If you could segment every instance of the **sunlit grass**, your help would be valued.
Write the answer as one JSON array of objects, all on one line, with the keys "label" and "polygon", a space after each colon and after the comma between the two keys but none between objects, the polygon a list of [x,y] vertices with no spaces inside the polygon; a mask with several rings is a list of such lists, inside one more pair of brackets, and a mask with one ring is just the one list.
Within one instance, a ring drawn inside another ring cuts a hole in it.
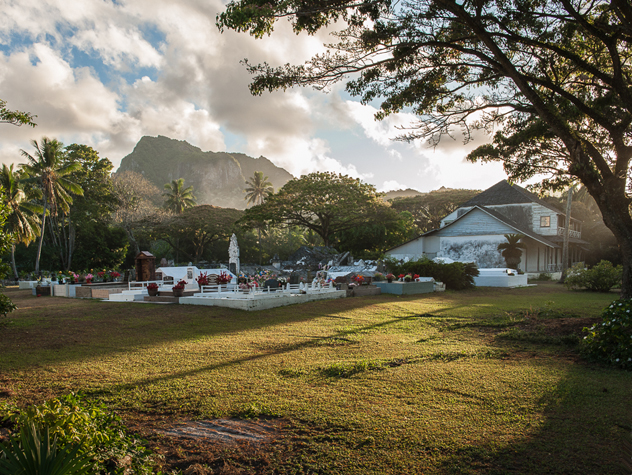
[{"label": "sunlit grass", "polygon": [[570,292],[551,284],[528,289],[492,290],[400,297],[388,296],[321,302],[251,313],[227,309],[109,303],[63,299],[38,299],[14,292],[20,307],[0,333],[0,384],[13,392],[12,400],[24,404],[71,391],[82,391],[132,415],[138,411],[168,413],[174,418],[279,416],[291,422],[282,455],[270,455],[280,472],[307,473],[614,473],[617,469],[618,449],[627,433],[618,426],[630,426],[628,398],[632,391],[631,374],[586,364],[568,353],[569,345],[523,333],[514,326],[542,314],[554,319],[564,315],[595,316],[617,295]]}]

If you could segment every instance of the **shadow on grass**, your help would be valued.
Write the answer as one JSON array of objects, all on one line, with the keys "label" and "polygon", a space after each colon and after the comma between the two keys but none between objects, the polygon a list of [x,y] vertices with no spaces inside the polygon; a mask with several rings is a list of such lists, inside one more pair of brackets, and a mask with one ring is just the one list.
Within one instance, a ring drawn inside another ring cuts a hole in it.
[{"label": "shadow on grass", "polygon": [[440,472],[448,474],[487,474],[491,475],[512,474],[626,474],[632,473],[624,468],[632,456],[630,441],[632,430],[632,415],[628,396],[632,393],[632,375],[628,372],[610,368],[582,365],[571,366],[554,389],[538,402],[543,406],[540,422],[528,436],[506,444],[493,441],[480,445],[460,446],[440,463]]},{"label": "shadow on grass", "polygon": [[[53,364],[106,356],[110,354],[122,353],[171,342],[219,337],[246,331],[256,331],[277,326],[306,322],[318,319],[347,319],[340,313],[349,312],[361,312],[363,308],[394,301],[391,296],[384,296],[330,300],[252,312],[216,307],[122,303],[56,298],[33,298],[28,291],[10,291],[6,293],[18,304],[19,310],[10,315],[0,334],[0,368],[6,370],[19,370],[46,364]],[[311,345],[324,338],[343,338],[358,332],[390,325],[410,316],[410,312],[398,311],[402,318],[393,318],[362,328],[334,332],[330,335],[294,345],[289,345],[286,351]],[[371,318],[389,318],[382,315]]]}]

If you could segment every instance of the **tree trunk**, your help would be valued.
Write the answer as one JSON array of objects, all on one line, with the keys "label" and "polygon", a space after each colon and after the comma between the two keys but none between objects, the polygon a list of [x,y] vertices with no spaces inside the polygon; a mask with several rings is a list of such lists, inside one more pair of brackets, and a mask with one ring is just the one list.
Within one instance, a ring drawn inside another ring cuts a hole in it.
[{"label": "tree trunk", "polygon": [[564,239],[563,243],[562,262],[562,270],[560,279],[558,283],[564,283],[566,278],[569,264],[569,243],[570,231],[571,217],[572,199],[573,187],[571,186],[568,191],[567,204],[566,211]]},{"label": "tree trunk", "polygon": [[262,251],[261,232],[261,228],[259,227],[257,228],[258,232],[259,258],[259,264],[261,267],[262,263]]},{"label": "tree trunk", "polygon": [[11,247],[11,261],[15,279],[17,282],[19,278],[16,266],[15,259],[14,250],[15,252],[15,243],[13,243]]},{"label": "tree trunk", "polygon": [[35,274],[39,276],[40,268],[40,259],[43,242],[45,227],[46,221],[47,201],[45,193],[44,195],[44,201],[42,219],[41,228],[41,232],[38,244],[38,248],[36,257],[35,270]]}]

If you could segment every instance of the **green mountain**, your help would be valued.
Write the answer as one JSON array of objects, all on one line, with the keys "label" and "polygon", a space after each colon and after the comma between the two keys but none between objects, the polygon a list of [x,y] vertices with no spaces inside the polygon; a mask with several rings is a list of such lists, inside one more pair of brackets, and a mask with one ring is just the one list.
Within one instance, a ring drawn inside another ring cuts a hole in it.
[{"label": "green mountain", "polygon": [[284,169],[276,166],[265,157],[253,158],[240,153],[206,152],[186,142],[162,136],[155,137],[143,136],[130,154],[123,158],[117,172],[132,171],[140,173],[162,190],[165,183],[184,177],[185,186],[193,186],[198,204],[209,204],[221,207],[244,209],[246,205],[244,198],[245,181],[253,176],[255,171],[262,171],[277,190],[294,177]]}]

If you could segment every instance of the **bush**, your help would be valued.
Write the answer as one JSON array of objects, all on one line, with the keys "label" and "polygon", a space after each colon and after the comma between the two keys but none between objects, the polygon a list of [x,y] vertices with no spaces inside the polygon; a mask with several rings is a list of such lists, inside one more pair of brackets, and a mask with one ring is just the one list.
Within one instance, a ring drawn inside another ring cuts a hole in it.
[{"label": "bush", "polygon": [[46,429],[51,438],[56,438],[58,447],[79,446],[79,455],[90,459],[90,471],[85,473],[96,473],[121,474],[125,473],[144,474],[152,473],[154,464],[151,451],[142,445],[141,441],[128,434],[120,418],[107,409],[104,404],[86,401],[75,393],[50,400],[39,406],[31,406],[23,410],[7,404],[0,405],[0,417],[11,422],[20,430],[31,425],[41,430]]},{"label": "bush", "polygon": [[564,283],[568,289],[574,289],[585,288],[592,291],[605,292],[609,292],[611,289],[620,285],[622,278],[622,267],[618,266],[614,267],[609,261],[602,260],[596,265],[589,269],[584,268],[582,264],[577,264],[569,269],[566,279]]},{"label": "bush", "polygon": [[438,263],[425,257],[417,260],[401,264],[389,260],[389,265],[393,274],[397,275],[402,274],[417,274],[422,277],[432,277],[436,280],[444,283],[447,289],[456,290],[461,290],[471,288],[474,284],[473,278],[479,274],[476,264],[455,262],[450,264]]},{"label": "bush", "polygon": [[625,369],[632,370],[632,299],[621,299],[614,302],[603,311],[602,318],[602,323],[595,324],[590,328],[583,328],[588,333],[582,341],[582,352],[590,358],[608,363]]}]

